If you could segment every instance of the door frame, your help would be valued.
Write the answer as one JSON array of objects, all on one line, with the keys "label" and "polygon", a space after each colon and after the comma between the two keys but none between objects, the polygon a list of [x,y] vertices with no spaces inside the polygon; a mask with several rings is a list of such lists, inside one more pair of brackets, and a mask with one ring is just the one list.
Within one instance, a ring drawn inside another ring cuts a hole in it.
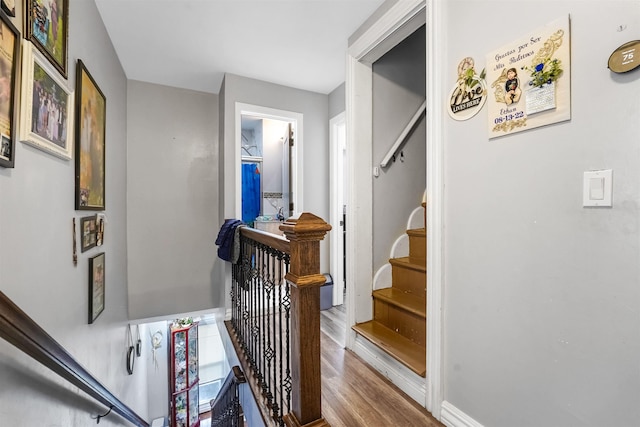
[{"label": "door frame", "polygon": [[343,227],[338,226],[343,220],[343,208],[345,204],[346,196],[344,189],[349,187],[348,176],[344,173],[346,142],[346,131],[343,138],[340,137],[340,127],[346,127],[346,113],[342,112],[330,119],[330,208],[329,221],[333,226],[330,232],[330,270],[333,280],[333,306],[342,305],[344,301],[344,291],[345,287],[343,259],[344,255],[344,238]]},{"label": "door frame", "polygon": [[[376,21],[371,23],[349,46],[347,60],[346,99],[347,123],[347,159],[349,166],[350,188],[358,190],[349,192],[347,204],[347,218],[358,218],[347,222],[347,252],[359,255],[347,258],[347,302],[346,317],[347,327],[371,319],[372,263],[372,252],[361,249],[372,247],[372,130],[372,64],[426,22],[426,81],[427,87],[426,142],[427,170],[425,181],[427,200],[427,272],[427,377],[422,386],[408,391],[411,396],[424,396],[424,405],[437,419],[441,419],[441,409],[444,398],[443,363],[444,346],[443,342],[444,272],[443,224],[444,212],[443,190],[444,174],[442,100],[445,93],[438,83],[443,81],[438,64],[446,55],[442,38],[443,7],[437,2],[427,2],[423,0],[406,0],[392,4],[380,12]],[[347,347],[357,351],[355,332],[349,331],[347,335]],[[404,381],[398,373],[399,381]]]},{"label": "door frame", "polygon": [[[234,165],[236,189],[242,189],[241,173],[241,153],[242,149],[241,122],[242,115],[248,115],[259,118],[283,121],[292,123],[293,131],[294,144],[291,148],[291,162],[290,166],[292,179],[291,184],[292,200],[294,204],[294,214],[303,212],[303,196],[302,192],[303,186],[302,159],[303,161],[303,114],[294,112],[251,104],[235,102],[235,142],[236,158],[240,160]],[[236,218],[241,218],[242,212],[242,197],[236,197],[235,212]]]}]

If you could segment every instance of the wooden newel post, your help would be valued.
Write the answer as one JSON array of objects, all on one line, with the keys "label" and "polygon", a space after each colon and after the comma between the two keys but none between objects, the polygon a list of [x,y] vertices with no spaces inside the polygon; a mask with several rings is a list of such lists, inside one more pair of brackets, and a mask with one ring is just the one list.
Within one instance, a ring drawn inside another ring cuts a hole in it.
[{"label": "wooden newel post", "polygon": [[325,277],[320,272],[320,242],[331,228],[324,220],[310,213],[302,213],[299,217],[288,219],[280,228],[290,242],[290,271],[284,276],[291,285],[290,293],[291,299],[291,331],[292,411],[283,418],[288,426],[330,426],[322,417],[321,404],[320,338],[320,288],[325,282]]}]

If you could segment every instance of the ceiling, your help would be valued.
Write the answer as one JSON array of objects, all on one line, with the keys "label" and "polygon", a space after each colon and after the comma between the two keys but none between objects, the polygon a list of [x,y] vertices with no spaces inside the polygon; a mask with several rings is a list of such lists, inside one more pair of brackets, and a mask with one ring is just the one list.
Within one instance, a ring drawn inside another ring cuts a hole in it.
[{"label": "ceiling", "polygon": [[224,73],[230,73],[296,88],[327,94],[345,81],[347,38],[382,4],[384,0],[96,0],[97,6],[128,79],[218,94]]}]

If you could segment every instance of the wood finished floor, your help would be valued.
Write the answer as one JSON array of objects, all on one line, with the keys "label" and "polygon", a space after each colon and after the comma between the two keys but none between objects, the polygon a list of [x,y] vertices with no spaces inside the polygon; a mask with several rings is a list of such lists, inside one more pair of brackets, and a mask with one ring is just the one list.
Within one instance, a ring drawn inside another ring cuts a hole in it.
[{"label": "wood finished floor", "polygon": [[322,389],[322,413],[326,420],[334,427],[445,427],[427,411],[389,381],[368,365],[352,352],[344,349],[344,307],[335,307],[321,312],[321,355]]}]

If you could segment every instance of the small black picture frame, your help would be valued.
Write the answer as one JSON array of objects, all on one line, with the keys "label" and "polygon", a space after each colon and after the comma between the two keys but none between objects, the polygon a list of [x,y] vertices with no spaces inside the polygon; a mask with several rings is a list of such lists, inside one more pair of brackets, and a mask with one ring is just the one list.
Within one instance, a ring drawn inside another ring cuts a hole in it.
[{"label": "small black picture frame", "polygon": [[98,316],[104,311],[105,305],[105,253],[103,252],[89,259],[89,310],[88,323],[90,324],[94,323]]},{"label": "small black picture frame", "polygon": [[81,251],[82,253],[92,248],[97,246],[98,241],[98,237],[99,227],[97,215],[91,216],[80,218]]}]

